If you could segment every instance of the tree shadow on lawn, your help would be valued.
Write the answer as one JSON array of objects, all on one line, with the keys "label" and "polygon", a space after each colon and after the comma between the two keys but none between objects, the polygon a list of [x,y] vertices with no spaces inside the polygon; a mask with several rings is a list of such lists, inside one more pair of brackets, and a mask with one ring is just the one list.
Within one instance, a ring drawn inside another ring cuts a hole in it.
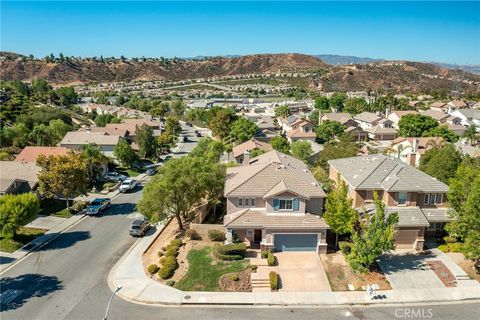
[{"label": "tree shadow on lawn", "polygon": [[57,277],[40,274],[24,274],[16,277],[7,277],[0,279],[1,294],[0,305],[0,311],[2,312],[16,309],[23,306],[26,302],[32,298],[45,296],[55,291],[63,289],[63,286]]},{"label": "tree shadow on lawn", "polygon": [[388,254],[382,255],[379,259],[379,264],[381,271],[385,274],[392,274],[398,272],[409,270],[429,270],[429,268],[426,264],[427,260],[436,257],[432,254],[424,254],[406,253],[404,254]]}]

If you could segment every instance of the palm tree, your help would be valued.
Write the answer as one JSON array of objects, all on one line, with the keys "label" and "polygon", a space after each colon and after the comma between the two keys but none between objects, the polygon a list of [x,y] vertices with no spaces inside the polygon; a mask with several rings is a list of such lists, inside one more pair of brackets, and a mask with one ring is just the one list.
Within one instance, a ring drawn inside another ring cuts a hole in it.
[{"label": "palm tree", "polygon": [[82,158],[86,161],[88,165],[89,175],[89,180],[91,181],[95,179],[97,174],[95,168],[103,165],[108,162],[108,157],[105,156],[97,145],[93,143],[88,144],[84,146],[83,145],[81,154]]}]

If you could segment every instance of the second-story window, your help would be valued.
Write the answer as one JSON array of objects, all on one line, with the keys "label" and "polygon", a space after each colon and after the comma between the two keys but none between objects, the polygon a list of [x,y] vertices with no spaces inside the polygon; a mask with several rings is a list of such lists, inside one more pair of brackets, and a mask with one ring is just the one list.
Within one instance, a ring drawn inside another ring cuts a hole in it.
[{"label": "second-story window", "polygon": [[238,206],[241,207],[255,207],[255,199],[253,198],[238,198]]},{"label": "second-story window", "polygon": [[401,205],[405,205],[407,200],[407,193],[405,192],[399,192],[398,195],[398,204]]},{"label": "second-story window", "polygon": [[293,210],[293,199],[280,199],[279,208],[281,210]]}]

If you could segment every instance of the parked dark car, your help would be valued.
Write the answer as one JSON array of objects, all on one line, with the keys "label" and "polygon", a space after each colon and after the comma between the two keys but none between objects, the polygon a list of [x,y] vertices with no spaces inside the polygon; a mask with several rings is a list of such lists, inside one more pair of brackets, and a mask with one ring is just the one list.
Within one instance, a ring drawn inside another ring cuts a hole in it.
[{"label": "parked dark car", "polygon": [[151,176],[155,175],[157,171],[156,170],[155,168],[150,168],[146,170],[146,174],[149,176]]},{"label": "parked dark car", "polygon": [[183,142],[188,142],[189,138],[188,140],[188,135],[187,137],[186,135],[182,137]]},{"label": "parked dark car", "polygon": [[149,229],[150,225],[148,221],[146,220],[141,219],[138,219],[134,220],[129,230],[129,234],[132,236],[144,236],[147,230]]},{"label": "parked dark car", "polygon": [[197,132],[196,135],[198,137],[202,137],[201,133],[199,132]]},{"label": "parked dark car", "polygon": [[192,123],[188,122],[184,123],[187,125],[185,126],[192,127],[193,126]]}]

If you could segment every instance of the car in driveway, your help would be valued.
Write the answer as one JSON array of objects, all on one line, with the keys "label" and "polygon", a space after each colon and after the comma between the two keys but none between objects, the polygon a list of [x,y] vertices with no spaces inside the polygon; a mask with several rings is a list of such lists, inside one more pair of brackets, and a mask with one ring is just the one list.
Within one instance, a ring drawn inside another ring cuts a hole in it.
[{"label": "car in driveway", "polygon": [[182,141],[184,142],[188,142],[189,140],[187,135],[185,135],[182,137]]},{"label": "car in driveway", "polygon": [[90,202],[85,211],[86,216],[87,215],[98,215],[110,207],[111,203],[111,199],[107,198],[96,198]]},{"label": "car in driveway", "polygon": [[156,172],[156,168],[152,167],[153,168],[150,168],[146,170],[146,174],[149,176],[151,176],[155,175],[157,171]]},{"label": "car in driveway", "polygon": [[148,220],[144,219],[135,219],[132,223],[132,224],[129,230],[129,234],[132,236],[144,236],[145,234],[148,230],[150,226],[150,224]]},{"label": "car in driveway", "polygon": [[135,180],[131,179],[127,179],[123,181],[119,188],[119,191],[123,193],[134,189],[138,184],[139,183]]},{"label": "car in driveway", "polygon": [[120,174],[117,172],[109,172],[104,175],[104,179],[108,181],[114,181],[118,182],[119,181],[123,181],[127,179],[128,178],[124,175]]},{"label": "car in driveway", "polygon": [[197,132],[196,135],[196,137],[202,137],[202,134],[199,132]]}]

